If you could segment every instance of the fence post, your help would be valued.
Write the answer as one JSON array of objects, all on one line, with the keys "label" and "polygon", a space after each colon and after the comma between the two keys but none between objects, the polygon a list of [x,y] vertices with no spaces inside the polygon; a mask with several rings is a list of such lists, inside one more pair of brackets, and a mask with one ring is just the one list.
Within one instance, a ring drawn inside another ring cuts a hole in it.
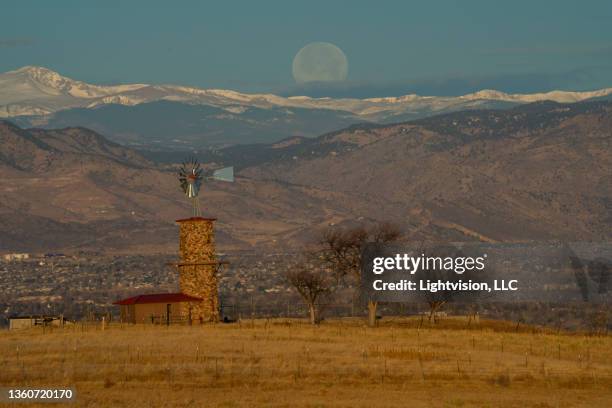
[{"label": "fence post", "polygon": [[251,295],[251,296],[251,327],[254,328],[255,308],[254,299],[253,295]]}]

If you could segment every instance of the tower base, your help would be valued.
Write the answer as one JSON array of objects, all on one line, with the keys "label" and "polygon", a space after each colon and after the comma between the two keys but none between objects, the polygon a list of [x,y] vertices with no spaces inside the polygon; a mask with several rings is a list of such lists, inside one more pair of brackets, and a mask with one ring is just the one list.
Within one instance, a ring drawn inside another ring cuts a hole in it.
[{"label": "tower base", "polygon": [[189,313],[194,322],[219,322],[219,303],[217,271],[219,264],[216,257],[214,238],[214,218],[192,217],[192,218],[177,220],[180,229],[179,238],[180,243],[179,248],[180,260],[178,264],[180,289],[182,293],[203,299],[200,303],[193,304]]}]

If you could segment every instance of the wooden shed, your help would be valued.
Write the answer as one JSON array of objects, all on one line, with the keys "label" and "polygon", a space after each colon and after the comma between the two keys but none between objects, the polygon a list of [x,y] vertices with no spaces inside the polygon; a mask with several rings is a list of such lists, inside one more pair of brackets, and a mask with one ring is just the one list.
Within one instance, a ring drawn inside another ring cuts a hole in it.
[{"label": "wooden shed", "polygon": [[36,326],[49,326],[60,327],[65,324],[65,320],[63,316],[39,315],[21,315],[19,316],[9,316],[9,329],[12,330],[20,329],[29,328]]},{"label": "wooden shed", "polygon": [[120,306],[121,322],[134,323],[166,324],[179,323],[186,323],[191,324],[192,320],[192,309],[197,305],[201,303],[203,299],[182,293],[163,293],[159,294],[147,294],[135,296],[114,302],[114,304]]}]

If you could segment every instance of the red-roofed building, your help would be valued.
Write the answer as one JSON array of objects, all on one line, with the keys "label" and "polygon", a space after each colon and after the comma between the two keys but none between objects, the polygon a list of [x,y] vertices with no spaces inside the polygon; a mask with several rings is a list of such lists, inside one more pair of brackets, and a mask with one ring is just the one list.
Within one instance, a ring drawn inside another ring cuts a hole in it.
[{"label": "red-roofed building", "polygon": [[219,311],[218,274],[219,268],[228,262],[219,261],[216,254],[213,223],[215,219],[195,216],[190,218],[178,220],[179,228],[179,251],[180,261],[170,264],[177,268],[179,293],[146,294],[132,297],[115,302],[120,308],[121,321],[131,323],[161,323],[166,324],[196,321],[202,323],[219,321]]},{"label": "red-roofed building", "polygon": [[194,306],[202,302],[201,298],[192,296],[182,293],[162,293],[160,294],[147,294],[135,296],[114,302],[114,304],[120,306],[121,321],[129,323],[158,323],[169,324],[172,322],[186,322],[191,323],[191,311]]}]

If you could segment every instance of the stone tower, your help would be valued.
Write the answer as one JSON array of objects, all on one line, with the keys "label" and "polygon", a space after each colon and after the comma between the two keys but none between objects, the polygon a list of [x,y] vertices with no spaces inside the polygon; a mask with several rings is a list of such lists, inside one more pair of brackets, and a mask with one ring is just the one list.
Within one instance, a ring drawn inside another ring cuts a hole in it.
[{"label": "stone tower", "polygon": [[191,315],[193,321],[215,322],[219,321],[219,304],[217,274],[218,264],[215,252],[214,231],[214,218],[192,217],[186,219],[176,220],[180,228],[180,245],[179,250],[180,260],[178,264],[180,289],[182,293],[204,299],[201,303],[192,306]]}]

